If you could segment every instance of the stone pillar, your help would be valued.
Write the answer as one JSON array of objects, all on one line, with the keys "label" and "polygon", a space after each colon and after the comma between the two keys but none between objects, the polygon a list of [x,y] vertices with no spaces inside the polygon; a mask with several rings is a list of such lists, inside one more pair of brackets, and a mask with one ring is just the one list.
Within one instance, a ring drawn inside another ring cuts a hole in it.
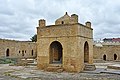
[{"label": "stone pillar", "polygon": [[40,19],[39,22],[39,27],[45,27],[46,25],[46,21],[44,19]]},{"label": "stone pillar", "polygon": [[74,14],[71,15],[72,23],[78,23],[78,15]]},{"label": "stone pillar", "polygon": [[87,27],[91,27],[91,22],[88,21],[85,23]]}]

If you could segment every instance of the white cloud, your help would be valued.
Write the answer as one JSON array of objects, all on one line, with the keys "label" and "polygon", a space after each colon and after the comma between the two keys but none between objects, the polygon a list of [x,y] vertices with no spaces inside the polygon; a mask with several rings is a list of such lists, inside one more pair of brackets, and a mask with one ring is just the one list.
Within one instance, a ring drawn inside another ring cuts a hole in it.
[{"label": "white cloud", "polygon": [[62,16],[63,16],[66,11],[71,15],[73,13],[75,13],[79,15],[79,22],[84,24],[87,21],[91,21],[94,31],[94,38],[114,37],[120,37],[120,31],[119,33],[120,27],[120,0],[80,0],[40,0],[0,0],[0,37],[3,38],[7,38],[25,40],[29,40],[31,36],[35,34],[36,32],[36,28],[38,25],[38,20],[41,18],[43,18],[47,20],[47,23],[48,25],[53,24],[56,19]]}]

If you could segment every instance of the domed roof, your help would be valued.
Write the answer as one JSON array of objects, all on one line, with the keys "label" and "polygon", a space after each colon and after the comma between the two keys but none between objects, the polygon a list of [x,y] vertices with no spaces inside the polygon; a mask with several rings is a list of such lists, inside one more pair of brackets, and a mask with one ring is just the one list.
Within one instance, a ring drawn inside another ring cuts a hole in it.
[{"label": "domed roof", "polygon": [[64,16],[63,16],[56,20],[59,20],[70,19],[70,17],[67,12],[66,12]]},{"label": "domed roof", "polygon": [[71,18],[67,13],[67,11],[64,16],[61,17],[55,21],[55,24],[61,24],[61,22],[64,22],[64,24],[69,24],[70,22],[70,18]]}]

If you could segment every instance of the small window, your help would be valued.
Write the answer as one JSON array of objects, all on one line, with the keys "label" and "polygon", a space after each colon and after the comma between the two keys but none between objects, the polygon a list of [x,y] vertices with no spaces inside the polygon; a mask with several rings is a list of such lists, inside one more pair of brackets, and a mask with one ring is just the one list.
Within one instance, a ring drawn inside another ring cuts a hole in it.
[{"label": "small window", "polygon": [[25,52],[26,54],[26,49]]},{"label": "small window", "polygon": [[20,54],[20,51],[19,52]]},{"label": "small window", "polygon": [[64,24],[64,21],[62,21],[62,24]]},{"label": "small window", "polygon": [[22,56],[24,56],[24,50],[22,50]]},{"label": "small window", "polygon": [[33,51],[32,49],[31,55],[33,56]]}]

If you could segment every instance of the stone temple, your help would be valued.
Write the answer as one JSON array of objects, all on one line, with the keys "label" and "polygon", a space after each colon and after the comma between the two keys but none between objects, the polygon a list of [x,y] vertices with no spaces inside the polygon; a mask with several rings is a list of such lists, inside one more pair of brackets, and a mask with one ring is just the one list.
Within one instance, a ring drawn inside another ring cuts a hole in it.
[{"label": "stone temple", "polygon": [[78,72],[83,71],[84,67],[85,69],[85,64],[92,64],[93,62],[93,30],[91,27],[91,22],[86,22],[85,25],[82,24],[78,22],[78,15],[74,14],[73,13],[70,17],[66,12],[64,16],[61,17],[55,21],[55,25],[52,25],[46,26],[46,22],[44,19],[40,19],[39,21],[39,25],[37,28],[37,64],[38,68],[45,70],[53,70],[59,68],[65,70],[63,71],[74,72]]},{"label": "stone temple", "polygon": [[17,63],[15,64],[25,65],[29,62],[31,62],[30,58],[31,59],[33,59],[32,63],[33,62],[37,60],[37,67],[40,69],[50,71],[57,71],[62,72],[60,71],[77,72],[81,72],[81,71],[89,69],[90,70],[94,70],[95,68],[93,64],[91,63],[96,62],[104,62],[108,61],[119,62],[120,60],[120,38],[105,38],[102,42],[100,41],[93,41],[93,30],[91,27],[91,22],[86,22],[85,25],[79,23],[78,20],[78,15],[74,14],[73,13],[70,17],[67,13],[65,15],[55,21],[55,25],[52,25],[46,26],[46,21],[43,19],[39,20],[39,25],[37,28],[37,42],[25,41],[18,41],[14,40],[0,39],[0,63],[5,60],[8,59],[14,60]]}]

